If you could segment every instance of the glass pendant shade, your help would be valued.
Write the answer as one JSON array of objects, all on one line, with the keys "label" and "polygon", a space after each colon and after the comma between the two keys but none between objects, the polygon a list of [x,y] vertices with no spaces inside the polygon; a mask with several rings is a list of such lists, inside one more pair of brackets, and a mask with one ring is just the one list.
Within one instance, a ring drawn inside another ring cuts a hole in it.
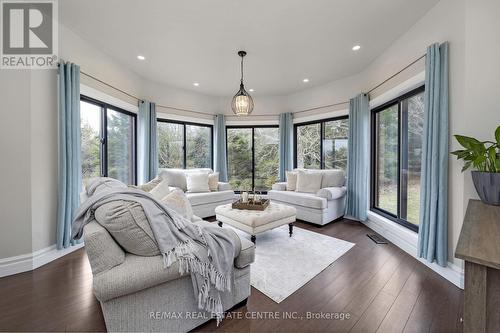
[{"label": "glass pendant shade", "polygon": [[254,105],[252,97],[248,93],[244,88],[243,77],[243,58],[247,53],[244,51],[239,51],[238,54],[241,58],[241,73],[240,88],[232,100],[231,107],[235,115],[240,116],[244,116],[249,115],[253,111]]},{"label": "glass pendant shade", "polygon": [[248,115],[253,111],[254,105],[252,97],[248,94],[244,88],[243,84],[241,84],[240,89],[234,97],[233,97],[231,106],[233,111],[235,115],[241,116]]}]

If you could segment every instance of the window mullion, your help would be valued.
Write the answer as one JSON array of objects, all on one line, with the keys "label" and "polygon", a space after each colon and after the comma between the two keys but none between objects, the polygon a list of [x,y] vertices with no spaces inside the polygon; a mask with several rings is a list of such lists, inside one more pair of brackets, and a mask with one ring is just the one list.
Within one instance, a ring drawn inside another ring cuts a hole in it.
[{"label": "window mullion", "polygon": [[408,101],[404,99],[401,103],[401,143],[400,141],[401,163],[400,196],[400,218],[406,220],[407,218],[408,187],[408,121]]},{"label": "window mullion", "polygon": [[101,129],[102,133],[101,146],[101,166],[102,164],[101,170],[102,168],[101,173],[103,177],[107,177],[108,175],[108,148],[107,141],[108,143],[107,122],[107,107],[103,105],[101,107]]}]

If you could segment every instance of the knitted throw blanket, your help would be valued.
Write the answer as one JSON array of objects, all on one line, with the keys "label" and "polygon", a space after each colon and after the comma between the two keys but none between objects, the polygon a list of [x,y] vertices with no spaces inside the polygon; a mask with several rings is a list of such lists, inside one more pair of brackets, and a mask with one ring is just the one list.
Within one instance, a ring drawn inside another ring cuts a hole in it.
[{"label": "knitted throw blanket", "polygon": [[141,205],[149,222],[159,248],[164,258],[164,266],[169,268],[172,263],[179,261],[179,274],[190,273],[199,309],[208,311],[217,318],[217,326],[223,318],[223,308],[220,292],[231,291],[233,271],[234,252],[242,246],[235,243],[234,239],[228,235],[230,231],[217,227],[206,227],[202,228],[188,220],[153,197],[148,193],[141,190],[128,188],[121,182],[108,178],[95,178],[90,180],[87,189],[88,199],[82,203],[75,217],[72,228],[72,238],[77,239],[82,237],[84,225],[93,220],[94,211],[103,204],[113,201],[120,200],[136,202]]}]

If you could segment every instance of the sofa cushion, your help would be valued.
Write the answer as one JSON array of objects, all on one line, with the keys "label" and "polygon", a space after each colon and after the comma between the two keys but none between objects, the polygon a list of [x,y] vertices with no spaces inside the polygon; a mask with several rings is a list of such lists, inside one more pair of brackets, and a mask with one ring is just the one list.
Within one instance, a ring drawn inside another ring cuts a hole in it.
[{"label": "sofa cushion", "polygon": [[193,211],[190,203],[186,195],[183,191],[179,189],[175,189],[165,196],[160,201],[170,208],[174,210],[182,216],[191,221],[193,217]]},{"label": "sofa cushion", "polygon": [[235,260],[235,266],[238,268],[243,268],[251,264],[255,259],[255,244],[252,242],[244,238],[240,238],[241,240],[241,250],[239,254]]},{"label": "sofa cushion", "polygon": [[321,188],[337,187],[341,187],[345,185],[345,173],[343,170],[337,169],[332,169],[330,170],[322,170],[321,172],[323,175]]},{"label": "sofa cushion", "polygon": [[275,191],[273,190],[268,192],[268,195],[271,200],[276,200],[285,203],[318,209],[325,209],[327,206],[327,199],[318,196],[314,193],[304,193],[289,191]]},{"label": "sofa cushion", "polygon": [[225,191],[221,191],[202,193],[187,193],[186,195],[190,202],[192,206],[195,206],[219,202],[226,201],[234,199],[234,192],[231,190],[227,190]]},{"label": "sofa cushion", "polygon": [[186,173],[187,192],[192,193],[197,193],[210,192],[209,183],[209,174],[207,173]]},{"label": "sofa cushion", "polygon": [[140,185],[128,185],[128,187],[133,188],[140,189],[146,192],[149,192],[162,181],[162,179],[159,175],[152,180],[144,184]]},{"label": "sofa cushion", "polygon": [[193,173],[205,173],[209,174],[213,172],[211,169],[207,168],[185,169],[164,168],[159,171],[159,173],[162,178],[168,180],[169,186],[179,188],[186,192],[187,190],[186,174]]},{"label": "sofa cushion", "polygon": [[130,201],[116,200],[102,205],[95,210],[95,218],[98,223],[103,226],[122,247],[128,252],[143,256],[152,256],[159,255],[160,252],[153,233],[142,207],[139,203]]},{"label": "sofa cushion", "polygon": [[214,173],[210,173],[209,176],[208,183],[210,192],[211,191],[218,191],[219,189],[219,172],[212,172]]},{"label": "sofa cushion", "polygon": [[325,198],[328,200],[333,200],[344,197],[346,193],[346,187],[326,187],[328,188],[323,188],[319,190],[316,194],[317,196]]},{"label": "sofa cushion", "polygon": [[183,170],[171,169],[164,169],[166,170],[161,171],[160,176],[165,180],[168,182],[169,186],[179,188],[186,192],[187,188],[187,184],[185,174]]},{"label": "sofa cushion", "polygon": [[311,193],[316,193],[321,187],[322,177],[322,173],[316,172],[310,172],[302,170],[298,171],[296,191],[298,192]]},{"label": "sofa cushion", "polygon": [[170,193],[171,192],[167,181],[165,180],[163,180],[157,185],[149,192],[155,199],[160,200]]},{"label": "sofa cushion", "polygon": [[296,171],[286,171],[286,190],[291,191],[295,191],[297,187],[297,182],[298,172]]}]

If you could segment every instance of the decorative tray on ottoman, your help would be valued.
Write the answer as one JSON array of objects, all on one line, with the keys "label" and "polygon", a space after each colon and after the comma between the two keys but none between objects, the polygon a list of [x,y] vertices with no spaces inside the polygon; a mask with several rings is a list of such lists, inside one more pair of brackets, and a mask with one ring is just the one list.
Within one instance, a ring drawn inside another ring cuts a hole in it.
[{"label": "decorative tray on ottoman", "polygon": [[244,203],[240,200],[236,201],[232,203],[232,208],[234,209],[247,210],[254,210],[263,211],[268,207],[269,203],[269,199],[262,199],[258,202],[254,202],[254,200],[249,198],[248,202]]}]

